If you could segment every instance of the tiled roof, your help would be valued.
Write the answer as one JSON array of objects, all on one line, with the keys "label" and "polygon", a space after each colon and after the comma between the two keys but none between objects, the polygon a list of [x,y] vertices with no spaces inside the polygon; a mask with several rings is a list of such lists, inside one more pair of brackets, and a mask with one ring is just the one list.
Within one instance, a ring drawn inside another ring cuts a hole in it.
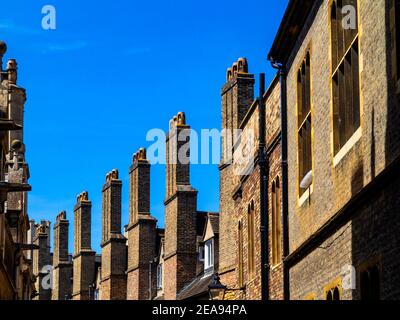
[{"label": "tiled roof", "polygon": [[215,273],[211,273],[211,274],[204,276],[204,274],[202,274],[197,277],[190,283],[185,287],[178,293],[177,298],[179,300],[192,299],[202,295],[207,295],[208,293],[208,287],[212,280]]}]

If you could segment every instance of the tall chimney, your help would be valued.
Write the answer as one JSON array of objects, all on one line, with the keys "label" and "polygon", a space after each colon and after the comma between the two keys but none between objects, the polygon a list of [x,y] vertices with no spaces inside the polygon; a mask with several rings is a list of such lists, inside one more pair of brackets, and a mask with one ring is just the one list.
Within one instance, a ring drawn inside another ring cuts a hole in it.
[{"label": "tall chimney", "polygon": [[100,295],[101,300],[126,300],[126,276],[125,272],[126,268],[126,239],[121,233],[121,195],[122,183],[119,179],[119,175],[118,170],[114,169],[106,175],[106,181],[102,190],[102,241],[101,246],[102,250],[102,254],[101,258],[102,262],[101,274]]},{"label": "tall chimney", "polygon": [[88,197],[88,192],[83,192],[77,196],[77,202],[74,208],[74,245],[73,268],[73,287],[72,300],[91,300],[93,297],[93,290],[91,290],[95,281],[94,277],[95,273],[95,253],[91,248],[91,210],[92,204]]},{"label": "tall chimney", "polygon": [[[146,157],[146,150],[142,148],[133,155],[133,163],[129,170],[130,178],[130,222],[127,228],[128,238],[128,268],[127,272],[128,276],[127,281],[129,289],[127,295],[127,300],[148,300],[156,296],[156,289],[155,264],[150,262],[153,261],[156,255],[156,219],[150,215],[150,164]],[[150,282],[150,273],[153,275]]]}]

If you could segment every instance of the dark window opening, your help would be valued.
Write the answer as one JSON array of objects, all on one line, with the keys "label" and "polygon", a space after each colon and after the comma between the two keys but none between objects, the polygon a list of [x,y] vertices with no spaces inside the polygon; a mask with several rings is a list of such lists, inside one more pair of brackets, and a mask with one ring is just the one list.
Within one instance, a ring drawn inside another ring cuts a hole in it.
[{"label": "dark window opening", "polygon": [[360,278],[361,296],[361,300],[380,300],[380,278],[379,269],[377,265],[374,266],[369,268],[361,273]]}]

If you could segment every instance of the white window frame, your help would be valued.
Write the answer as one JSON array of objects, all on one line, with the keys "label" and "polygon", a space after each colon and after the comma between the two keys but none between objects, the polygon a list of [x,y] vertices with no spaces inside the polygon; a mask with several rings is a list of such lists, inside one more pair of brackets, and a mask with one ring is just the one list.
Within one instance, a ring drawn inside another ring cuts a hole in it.
[{"label": "white window frame", "polygon": [[212,239],[205,241],[204,250],[204,269],[206,270],[214,267],[214,244],[213,239]]}]

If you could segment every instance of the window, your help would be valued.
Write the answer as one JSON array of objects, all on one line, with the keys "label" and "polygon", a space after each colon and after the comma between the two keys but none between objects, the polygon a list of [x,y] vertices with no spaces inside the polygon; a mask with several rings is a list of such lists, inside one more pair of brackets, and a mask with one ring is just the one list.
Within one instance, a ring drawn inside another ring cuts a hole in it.
[{"label": "window", "polygon": [[361,296],[361,300],[380,300],[380,278],[379,269],[378,265],[375,265],[371,267],[360,273],[360,282]]},{"label": "window", "polygon": [[342,13],[342,7],[349,5],[354,6],[356,14],[354,18],[357,19],[357,0],[337,0],[332,3],[331,12],[332,70],[333,120],[333,130],[334,154],[336,155],[356,131],[360,126],[360,110],[359,87],[359,57],[358,32],[357,21],[354,29],[350,28],[346,29],[343,28],[343,20],[345,17]]},{"label": "window", "polygon": [[306,57],[301,66],[298,72],[297,79],[297,99],[298,121],[298,150],[299,172],[299,192],[300,196],[307,190],[301,189],[300,184],[303,179],[312,169],[312,140],[311,127],[312,123],[311,114],[311,83],[310,60],[310,53],[307,51]]},{"label": "window", "polygon": [[212,268],[214,265],[214,252],[213,243],[213,239],[209,239],[211,240],[206,241],[205,246],[205,270]]},{"label": "window", "polygon": [[162,289],[163,285],[163,264],[159,264],[157,267],[157,289]]},{"label": "window", "polygon": [[340,298],[340,294],[338,286],[333,288],[326,292],[326,300],[331,301],[336,301],[341,300]]},{"label": "window", "polygon": [[254,227],[254,201],[251,201],[251,203],[248,207],[248,268],[249,274],[250,276],[254,274],[255,266],[255,260],[254,239],[254,234],[255,236]]},{"label": "window", "polygon": [[204,246],[200,246],[199,249],[198,256],[199,254],[199,261],[204,261]]},{"label": "window", "polygon": [[94,292],[94,300],[100,300],[100,295],[99,290],[97,287]]},{"label": "window", "polygon": [[392,46],[392,64],[393,64],[392,68],[393,76],[395,80],[400,80],[400,0],[392,0],[391,4],[390,21],[390,26]]},{"label": "window", "polygon": [[241,288],[244,284],[244,272],[243,268],[244,262],[243,264],[244,259],[243,254],[243,230],[241,221],[239,221],[238,226],[238,238],[239,244],[238,242],[239,248],[239,285]]},{"label": "window", "polygon": [[271,202],[272,208],[272,265],[275,266],[279,264],[282,259],[282,237],[281,230],[282,232],[281,215],[281,200],[280,180],[278,176],[272,184],[272,204]]},{"label": "window", "polygon": [[342,300],[341,299],[341,293],[342,289],[341,284],[341,279],[338,279],[336,280],[324,288],[325,295],[325,299],[328,301]]}]

